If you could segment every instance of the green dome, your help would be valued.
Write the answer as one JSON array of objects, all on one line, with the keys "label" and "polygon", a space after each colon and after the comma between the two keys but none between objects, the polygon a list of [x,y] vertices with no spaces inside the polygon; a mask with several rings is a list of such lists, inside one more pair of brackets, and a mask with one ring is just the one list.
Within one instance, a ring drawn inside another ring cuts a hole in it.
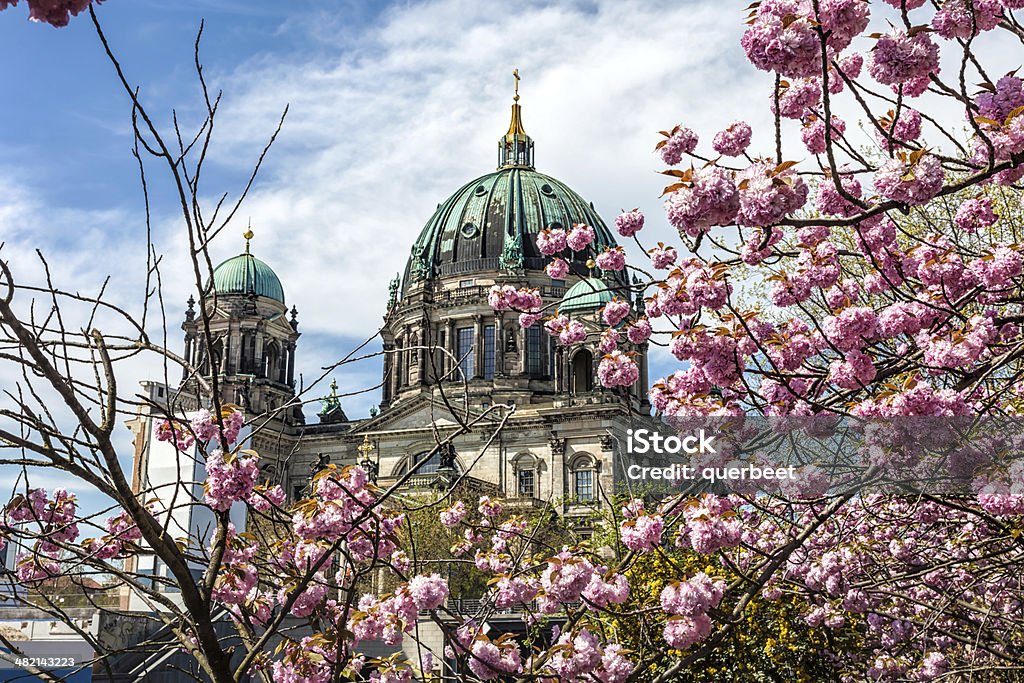
[{"label": "green dome", "polygon": [[253,256],[248,251],[223,262],[214,269],[213,276],[214,290],[219,294],[252,294],[272,299],[284,304],[285,300],[282,285],[277,275],[267,264]]},{"label": "green dome", "polygon": [[590,250],[575,255],[571,270],[580,276],[588,273],[584,262],[607,247],[617,245],[614,237],[590,203],[560,181],[526,166],[506,166],[467,183],[441,204],[422,230],[413,247],[403,280],[403,292],[412,280],[501,270],[510,260],[516,267],[528,270],[542,270],[549,261],[536,247],[536,235],[544,229],[561,227],[567,230],[577,223],[585,223],[595,229],[595,241]]},{"label": "green dome", "polygon": [[559,313],[565,314],[573,312],[584,312],[602,308],[607,303],[615,298],[615,294],[604,280],[592,276],[581,280],[572,286],[564,295],[558,308]]}]

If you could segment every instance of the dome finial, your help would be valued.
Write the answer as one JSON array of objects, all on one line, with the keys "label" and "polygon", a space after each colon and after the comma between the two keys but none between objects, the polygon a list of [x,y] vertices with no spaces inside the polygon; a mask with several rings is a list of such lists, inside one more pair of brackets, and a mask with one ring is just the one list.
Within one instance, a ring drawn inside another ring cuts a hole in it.
[{"label": "dome finial", "polygon": [[243,237],[246,241],[245,249],[245,253],[248,254],[250,253],[250,240],[254,237],[254,233],[251,228],[251,218],[250,218],[247,230],[243,233]]},{"label": "dome finial", "polygon": [[521,107],[519,103],[519,87],[520,77],[517,67],[513,70],[514,84],[514,93],[511,120],[507,133],[499,139],[499,168],[510,167],[516,167],[533,168],[533,140],[526,133],[522,123]]}]

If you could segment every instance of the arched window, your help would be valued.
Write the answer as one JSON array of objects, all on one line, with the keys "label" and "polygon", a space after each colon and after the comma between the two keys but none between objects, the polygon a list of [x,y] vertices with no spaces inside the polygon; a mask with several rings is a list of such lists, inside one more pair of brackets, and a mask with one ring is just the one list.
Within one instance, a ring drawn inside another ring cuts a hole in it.
[{"label": "arched window", "polygon": [[512,460],[513,472],[513,484],[515,488],[515,496],[523,498],[539,498],[540,474],[539,459],[530,453],[521,453]]},{"label": "arched window", "polygon": [[595,459],[588,454],[580,454],[571,461],[570,468],[570,481],[572,498],[578,503],[589,504],[597,501],[597,471]]},{"label": "arched window", "polygon": [[593,390],[593,358],[590,352],[584,349],[577,352],[573,357],[571,362],[572,374],[572,382],[571,384],[573,393],[578,394],[588,393]]},{"label": "arched window", "polygon": [[276,341],[273,341],[268,344],[266,352],[264,356],[264,371],[263,376],[273,381],[281,381],[280,375],[281,359],[280,348]]},{"label": "arched window", "polygon": [[[407,473],[425,458],[427,462],[423,462],[416,470],[416,474],[432,474],[437,473],[441,468],[442,464],[442,453],[440,449],[436,450],[431,456],[431,450],[423,451],[413,456],[410,456],[403,460],[395,469],[393,476],[401,476]],[[457,459],[453,458],[451,464],[457,474],[461,471],[459,467]]]}]

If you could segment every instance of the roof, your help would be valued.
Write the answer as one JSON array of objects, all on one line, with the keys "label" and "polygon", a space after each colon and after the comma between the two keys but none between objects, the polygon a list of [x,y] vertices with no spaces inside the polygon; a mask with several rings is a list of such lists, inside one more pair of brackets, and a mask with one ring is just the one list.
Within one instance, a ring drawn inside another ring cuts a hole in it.
[{"label": "roof", "polygon": [[589,311],[601,308],[607,303],[614,299],[614,293],[607,283],[599,278],[589,277],[581,280],[572,286],[564,295],[558,308],[559,312],[563,314],[582,311]]},{"label": "roof", "polygon": [[213,271],[214,290],[219,294],[252,294],[269,298],[284,304],[285,300],[282,284],[274,271],[265,263],[247,251],[221,263]]},{"label": "roof", "polygon": [[530,270],[542,270],[549,260],[536,247],[536,234],[547,228],[569,228],[580,222],[594,227],[596,238],[591,249],[574,255],[573,272],[582,275],[587,274],[586,261],[608,246],[616,246],[615,238],[591,204],[561,181],[527,167],[504,167],[468,182],[438,206],[413,245],[403,280],[403,294],[412,280],[494,271],[510,266]]}]

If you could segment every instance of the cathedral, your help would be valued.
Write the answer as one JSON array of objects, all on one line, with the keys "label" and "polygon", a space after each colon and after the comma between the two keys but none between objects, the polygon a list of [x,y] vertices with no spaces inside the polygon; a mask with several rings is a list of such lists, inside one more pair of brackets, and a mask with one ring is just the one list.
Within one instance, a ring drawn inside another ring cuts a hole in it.
[{"label": "cathedral", "polygon": [[[214,377],[221,401],[242,406],[252,429],[250,447],[261,453],[265,474],[294,498],[301,498],[313,473],[327,464],[361,463],[384,488],[398,482],[407,490],[447,490],[457,479],[481,492],[527,507],[552,504],[585,538],[594,507],[605,505],[626,479],[622,459],[628,429],[649,423],[647,344],[634,348],[641,375],[633,387],[612,391],[598,384],[600,308],[617,295],[643,307],[624,273],[597,270],[593,256],[617,241],[591,204],[561,181],[535,170],[534,140],[525,132],[517,88],[507,132],[498,139],[498,168],[466,183],[438,205],[412,245],[403,273],[391,283],[387,300],[383,302],[381,402],[369,417],[349,418],[333,382],[328,396],[296,395],[296,368],[302,360],[298,312],[273,268],[254,254],[247,231],[244,252],[218,265],[203,301],[189,300],[184,322],[184,357],[208,388]],[[582,322],[592,334],[582,343],[563,347],[538,324],[523,330],[513,311],[497,312],[488,305],[488,292],[495,283],[536,288],[550,309]],[[201,472],[167,471],[167,457],[152,432],[163,412],[145,408],[129,426],[136,432],[135,485],[140,489],[202,479]],[[548,259],[537,250],[538,232],[581,223],[593,226],[596,237],[589,251],[577,253],[564,280],[553,280],[544,271]],[[152,403],[182,414],[208,404],[197,378],[187,373],[179,387],[144,383]],[[214,343],[206,349],[198,306],[207,313]],[[181,525],[195,531],[197,522],[182,520]]]}]

